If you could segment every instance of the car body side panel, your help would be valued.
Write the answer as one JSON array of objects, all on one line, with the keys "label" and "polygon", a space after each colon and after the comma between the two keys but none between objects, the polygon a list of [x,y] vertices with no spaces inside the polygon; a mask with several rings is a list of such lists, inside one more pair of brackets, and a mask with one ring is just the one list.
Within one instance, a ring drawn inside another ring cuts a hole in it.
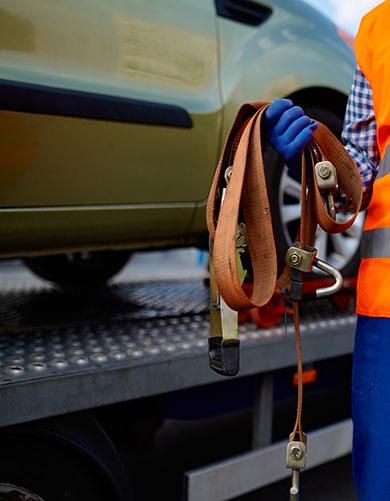
[{"label": "car body side panel", "polygon": [[[311,88],[327,88],[348,96],[355,65],[354,53],[337,36],[336,30],[332,23],[298,0],[271,2],[274,8],[272,16],[259,27],[248,26],[222,17],[217,18],[219,36],[221,67],[221,85],[224,103],[224,121],[222,131],[223,139],[227,135],[239,107],[245,102],[283,98],[305,89],[309,93]],[[206,200],[199,203],[191,228],[193,234],[205,232],[205,212]],[[328,103],[324,102],[322,106],[326,109]]]},{"label": "car body side panel", "polygon": [[[0,199],[2,208],[21,207],[49,207],[79,205],[166,203],[195,202],[204,197],[210,173],[215,165],[217,142],[209,139],[219,121],[218,112],[206,114],[192,114],[193,127],[198,129],[195,135],[191,128],[182,128],[132,124],[108,121],[4,111],[0,111]],[[158,147],[165,144],[170,145],[170,149]]]},{"label": "car body side panel", "polygon": [[64,208],[4,209],[0,212],[1,228],[1,242],[0,257],[28,257],[84,250],[133,249],[158,248],[188,244],[185,233],[181,229],[186,227],[193,212],[193,204],[151,204],[139,204],[119,206],[89,207],[85,206]]},{"label": "car body side panel", "polygon": [[[52,216],[56,208],[89,206],[96,210],[109,204],[111,224],[115,225],[114,206],[128,205],[128,214],[133,211],[144,215],[129,218],[127,231],[129,242],[136,240],[139,234],[147,231],[158,239],[163,226],[168,229],[167,236],[184,237],[192,216],[195,203],[202,198],[217,158],[219,134],[222,122],[218,75],[215,9],[213,0],[171,0],[161,3],[157,0],[38,0],[34,2],[3,0],[0,4],[0,78],[9,81],[89,94],[181,107],[189,115],[192,127],[168,126],[37,113],[7,110],[0,111],[1,148],[0,165],[0,206],[8,211],[13,208],[31,209],[30,217],[25,219],[25,240],[20,240],[20,249],[27,248],[35,238],[41,239],[44,252],[47,227],[40,230],[38,221],[34,222],[35,208],[50,208]],[[181,216],[175,219],[170,212],[182,207]],[[145,212],[142,204],[149,204]],[[65,225],[60,215],[58,221]]]}]

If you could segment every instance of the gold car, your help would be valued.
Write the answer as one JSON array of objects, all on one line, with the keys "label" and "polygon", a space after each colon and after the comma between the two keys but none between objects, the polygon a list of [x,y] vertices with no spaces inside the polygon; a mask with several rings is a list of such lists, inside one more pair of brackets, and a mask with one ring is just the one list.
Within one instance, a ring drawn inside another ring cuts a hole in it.
[{"label": "gold car", "polygon": [[[35,0],[2,0],[0,6],[0,257],[22,257],[39,275],[59,283],[98,283],[106,280],[122,266],[131,250],[175,246],[206,246],[205,204],[214,169],[226,134],[238,108],[245,101],[290,97],[313,117],[324,120],[336,133],[340,131],[355,62],[353,54],[331,22],[300,0],[271,0],[264,2],[253,0],[122,0]],[[295,233],[299,192],[276,155],[270,149],[266,154],[275,232],[283,248]],[[346,245],[322,243],[328,261],[335,259],[342,271],[355,266],[360,236],[343,235]]]}]

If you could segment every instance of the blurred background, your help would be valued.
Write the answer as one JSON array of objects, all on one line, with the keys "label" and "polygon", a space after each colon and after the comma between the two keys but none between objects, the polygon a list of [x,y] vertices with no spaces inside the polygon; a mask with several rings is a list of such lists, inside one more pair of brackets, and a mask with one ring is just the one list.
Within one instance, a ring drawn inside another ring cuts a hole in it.
[{"label": "blurred background", "polygon": [[341,0],[343,1],[335,0],[305,0],[311,5],[330,18],[333,22],[353,35],[356,35],[359,25],[361,17],[375,6],[382,2],[375,0]]}]

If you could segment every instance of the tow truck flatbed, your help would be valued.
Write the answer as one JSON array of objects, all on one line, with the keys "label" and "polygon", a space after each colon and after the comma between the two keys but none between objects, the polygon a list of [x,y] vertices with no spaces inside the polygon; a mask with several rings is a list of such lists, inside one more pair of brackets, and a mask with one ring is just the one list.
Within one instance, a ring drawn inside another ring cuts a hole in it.
[{"label": "tow truck flatbed", "polygon": [[[223,379],[208,367],[207,341],[209,325],[208,314],[208,289],[201,280],[180,281],[175,280],[115,284],[94,294],[67,294],[46,286],[7,286],[0,294],[0,392],[2,404],[0,427],[119,402],[217,382]],[[296,364],[294,327],[290,321],[287,328],[283,325],[268,329],[260,329],[250,322],[240,326],[239,331],[241,342],[241,368],[238,377],[269,372]],[[352,352],[355,315],[349,312],[320,311],[316,310],[303,314],[301,325],[304,363],[345,355]]]}]

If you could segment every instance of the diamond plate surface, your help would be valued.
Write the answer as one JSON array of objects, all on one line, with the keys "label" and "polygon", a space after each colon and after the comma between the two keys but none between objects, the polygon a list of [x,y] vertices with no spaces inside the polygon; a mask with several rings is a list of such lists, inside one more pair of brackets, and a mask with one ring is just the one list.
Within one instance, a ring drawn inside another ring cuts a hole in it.
[{"label": "diamond plate surface", "polygon": [[49,287],[8,288],[0,296],[0,384],[62,374],[132,363],[205,349],[208,332],[208,290],[201,281],[185,282],[154,282],[115,285],[93,293],[65,293]]},{"label": "diamond plate surface", "polygon": [[[65,293],[49,287],[11,288],[0,294],[0,385],[90,371],[101,370],[147,363],[206,352],[209,332],[209,317],[208,313],[209,291],[201,280],[182,282],[149,282],[113,285],[94,293]],[[354,317],[349,313],[334,315],[334,310],[327,302],[315,310],[310,303],[303,308],[302,334],[319,329],[329,328],[333,330],[354,322]],[[260,329],[253,324],[248,323],[239,327],[240,339],[244,345],[293,335],[293,326],[280,326],[270,329]]]},{"label": "diamond plate surface", "polygon": [[117,321],[135,320],[200,313],[208,311],[208,289],[200,280],[184,282],[147,282],[113,285],[97,291],[73,291],[66,293],[49,287],[9,288],[0,292],[0,333],[14,332],[34,328],[49,328],[55,326],[63,327],[67,325],[81,326],[102,323],[110,324]]}]

